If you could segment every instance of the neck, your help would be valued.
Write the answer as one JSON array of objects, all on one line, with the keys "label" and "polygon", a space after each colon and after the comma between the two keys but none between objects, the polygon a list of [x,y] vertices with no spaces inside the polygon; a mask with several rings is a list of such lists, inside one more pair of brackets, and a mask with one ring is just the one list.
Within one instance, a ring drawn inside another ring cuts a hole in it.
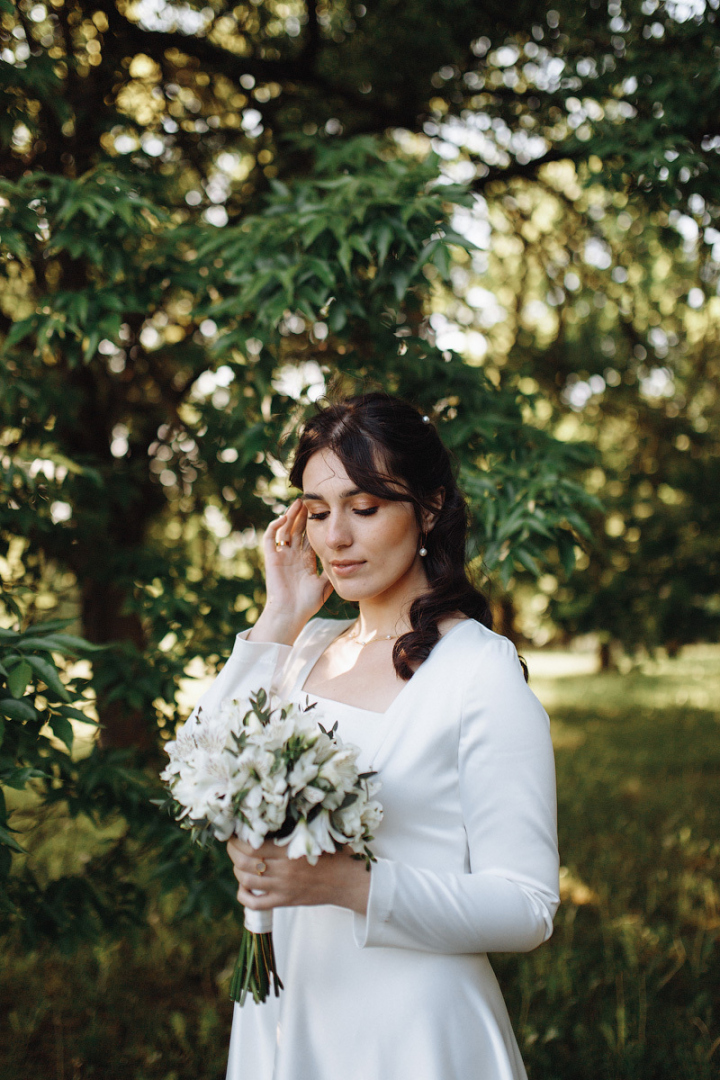
[{"label": "neck", "polygon": [[364,640],[370,638],[400,635],[407,632],[411,629],[409,614],[413,601],[428,590],[428,581],[423,567],[414,564],[406,574],[381,595],[359,601],[358,636]]}]

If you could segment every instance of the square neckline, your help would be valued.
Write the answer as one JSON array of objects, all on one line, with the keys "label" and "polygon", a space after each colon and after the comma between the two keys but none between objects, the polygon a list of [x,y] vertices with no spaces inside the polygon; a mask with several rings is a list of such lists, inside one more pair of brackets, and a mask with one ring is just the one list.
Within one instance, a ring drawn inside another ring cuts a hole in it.
[{"label": "square neckline", "polygon": [[320,702],[338,705],[371,715],[378,718],[387,717],[420,673],[426,666],[435,654],[441,643],[453,635],[455,631],[474,620],[466,617],[454,626],[439,638],[429,655],[412,676],[404,684],[385,711],[381,712],[369,709],[336,699],[324,697],[304,689],[304,685],[315,666],[323,653],[355,620],[351,620],[329,640],[322,642],[322,649],[309,660],[301,671],[297,681],[302,684],[296,692],[313,698]]}]

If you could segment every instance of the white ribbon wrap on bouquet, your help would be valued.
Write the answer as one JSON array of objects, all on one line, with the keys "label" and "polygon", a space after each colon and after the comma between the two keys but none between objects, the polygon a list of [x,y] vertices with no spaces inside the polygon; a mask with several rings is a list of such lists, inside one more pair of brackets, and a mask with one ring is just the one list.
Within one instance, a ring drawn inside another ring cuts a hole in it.
[{"label": "white ribbon wrap on bouquet", "polygon": [[[273,909],[260,911],[247,908],[244,909],[244,925],[251,933],[258,934],[265,934],[272,932],[273,922]],[[255,895],[263,895],[260,890],[253,890]]]}]

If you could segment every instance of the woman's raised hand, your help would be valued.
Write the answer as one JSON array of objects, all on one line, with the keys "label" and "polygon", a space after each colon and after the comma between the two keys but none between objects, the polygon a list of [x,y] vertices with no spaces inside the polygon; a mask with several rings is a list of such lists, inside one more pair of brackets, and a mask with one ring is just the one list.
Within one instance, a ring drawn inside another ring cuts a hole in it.
[{"label": "woman's raised hand", "polygon": [[250,639],[254,641],[275,641],[291,644],[307,621],[320,609],[333,589],[325,573],[317,574],[315,554],[303,536],[307,515],[307,509],[301,499],[296,499],[282,516],[270,523],[264,535],[263,544],[267,597],[265,609],[251,631]]}]

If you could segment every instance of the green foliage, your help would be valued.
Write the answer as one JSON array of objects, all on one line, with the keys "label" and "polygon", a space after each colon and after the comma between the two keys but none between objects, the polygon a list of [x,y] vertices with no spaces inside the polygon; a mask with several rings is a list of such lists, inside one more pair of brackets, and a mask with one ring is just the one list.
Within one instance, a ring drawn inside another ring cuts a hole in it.
[{"label": "green foliage", "polygon": [[[269,4],[216,2],[196,15],[207,24],[144,25],[129,6],[57,0],[52,10],[23,0],[2,8],[0,239],[0,552],[3,578],[25,587],[26,622],[56,603],[89,641],[114,647],[92,655],[91,687],[96,696],[103,746],[61,770],[49,787],[57,804],[128,821],[129,833],[113,842],[101,880],[124,882],[134,843],[159,851],[162,881],[188,888],[187,910],[218,914],[232,899],[227,870],[183,846],[147,808],[162,743],[182,715],[177,694],[189,664],[199,656],[212,668],[228,654],[234,633],[252,623],[264,601],[257,534],[290,496],[283,477],[298,425],[322,391],[384,387],[417,404],[440,425],[471,497],[473,566],[493,570],[504,589],[549,568],[560,582],[551,611],[565,630],[599,629],[626,642],[675,643],[717,632],[715,512],[697,479],[715,484],[713,320],[699,330],[679,300],[694,285],[710,291],[718,277],[712,258],[687,261],[675,227],[681,213],[712,236],[718,175],[714,119],[718,27],[714,2],[692,16],[686,5],[541,3],[378,1],[367,11],[347,2],[302,5],[290,16]],[[430,312],[440,307],[487,337],[484,357],[437,347]],[[607,372],[611,347],[618,391],[577,410],[571,403],[572,387]],[[622,517],[624,532],[587,563],[588,515],[597,536],[605,524],[597,497]],[[647,399],[642,387],[666,358],[678,390],[673,403]],[[54,654],[36,648],[12,665],[10,693]],[[462,302],[467,285],[502,296],[499,319]],[[467,241],[460,221],[487,223],[492,240]],[[553,311],[554,331],[529,317],[532,300]],[[611,253],[604,268],[586,257],[590,240]],[[656,349],[659,329],[671,344],[669,357]],[[671,256],[670,286],[659,264]],[[564,583],[579,555],[582,572]]]},{"label": "green foliage", "polygon": [[[198,653],[226,653],[234,630],[230,611],[254,606],[261,581],[256,559],[237,560],[230,575],[219,573],[209,519],[240,529],[264,524],[269,511],[256,502],[258,488],[272,507],[288,497],[275,475],[292,450],[292,436],[309,403],[283,389],[292,367],[309,366],[314,378],[341,378],[346,389],[380,384],[415,401],[435,416],[465,471],[502,496],[478,500],[475,550],[485,551],[489,567],[532,566],[557,544],[570,554],[582,523],[577,508],[592,504],[571,476],[585,460],[582,450],[559,443],[522,420],[533,404],[513,386],[434,348],[423,306],[433,281],[446,279],[461,241],[448,220],[452,207],[473,202],[465,190],[438,183],[435,158],[418,163],[364,138],[318,154],[313,174],[286,184],[276,183],[257,213],[221,230],[175,223],[170,209],[149,201],[153,186],[98,170],[78,181],[29,175],[5,187],[9,206],[3,216],[13,250],[31,252],[26,267],[83,261],[83,276],[72,291],[53,289],[35,296],[33,314],[15,323],[5,342],[3,411],[8,433],[2,475],[9,498],[0,528],[28,538],[28,557],[40,552],[72,570],[84,598],[84,633],[93,641],[125,640],[124,650],[97,659],[95,681],[108,742],[141,744],[159,700],[172,704],[187,660]],[[184,523],[181,532],[204,536],[204,555],[162,537],[168,515]],[[177,639],[171,651],[159,648],[169,629]]]},{"label": "green foliage", "polygon": [[[49,941],[66,951],[101,935],[112,937],[126,932],[128,925],[142,923],[146,912],[147,882],[140,881],[133,867],[139,852],[154,852],[156,885],[165,891],[185,890],[179,917],[200,912],[207,920],[230,907],[235,896],[228,867],[217,852],[199,852],[168,822],[162,821],[150,799],[161,791],[158,782],[138,768],[128,751],[104,750],[85,737],[79,754],[73,755],[77,723],[97,725],[91,713],[93,679],[67,671],[68,658],[96,658],[107,651],[64,631],[69,619],[38,623],[23,630],[0,630],[0,782],[11,803],[9,809],[4,794],[0,800],[0,933],[16,932],[27,947]],[[81,870],[49,876],[38,867],[36,853],[45,818],[49,823],[49,844],[63,821],[98,832],[100,838]]]}]

